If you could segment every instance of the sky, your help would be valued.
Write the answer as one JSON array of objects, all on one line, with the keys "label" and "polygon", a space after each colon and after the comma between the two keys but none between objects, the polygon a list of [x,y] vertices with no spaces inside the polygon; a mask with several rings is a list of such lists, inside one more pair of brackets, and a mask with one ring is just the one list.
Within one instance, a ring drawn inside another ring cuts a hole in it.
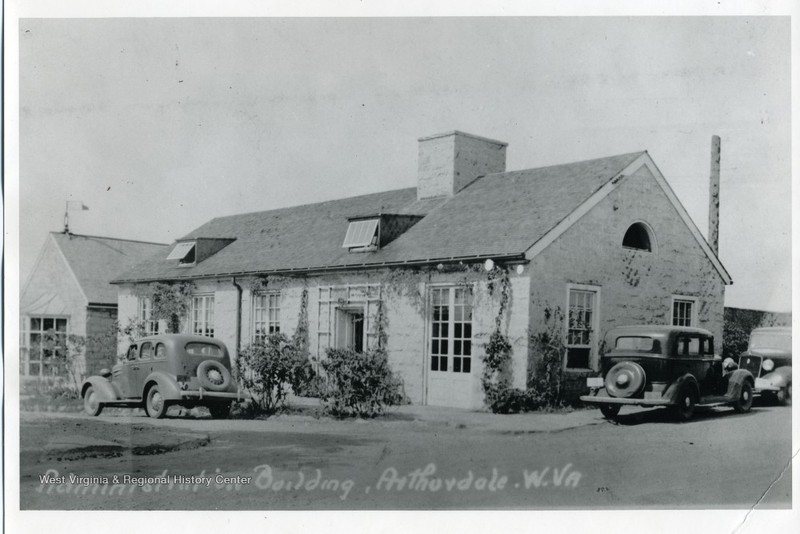
[{"label": "sky", "polygon": [[774,311],[791,311],[791,151],[790,20],[783,17],[525,17],[395,18],[190,18],[22,19],[19,24],[20,276],[24,281],[49,231],[62,231],[66,200],[82,201],[90,210],[70,212],[70,229],[75,233],[169,243],[214,217],[302,204],[417,185],[417,138],[456,129],[507,142],[507,170],[519,170],[647,149],[704,236],[707,232],[711,136],[722,137],[720,257],[735,282],[726,289],[726,305]]}]

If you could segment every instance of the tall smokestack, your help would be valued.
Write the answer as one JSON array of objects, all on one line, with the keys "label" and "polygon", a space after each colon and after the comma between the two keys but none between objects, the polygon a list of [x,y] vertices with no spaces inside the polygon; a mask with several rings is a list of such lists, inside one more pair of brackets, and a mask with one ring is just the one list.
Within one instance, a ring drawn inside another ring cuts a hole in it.
[{"label": "tall smokestack", "polygon": [[709,207],[709,220],[708,241],[715,255],[719,255],[719,211],[720,177],[721,143],[719,136],[712,136],[711,151],[710,182]]}]

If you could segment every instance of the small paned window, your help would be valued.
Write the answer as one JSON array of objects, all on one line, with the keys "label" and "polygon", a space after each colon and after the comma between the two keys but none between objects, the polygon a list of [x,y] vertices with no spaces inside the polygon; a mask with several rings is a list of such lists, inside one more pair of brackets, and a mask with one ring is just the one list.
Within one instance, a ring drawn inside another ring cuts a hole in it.
[{"label": "small paned window", "polygon": [[214,299],[213,295],[207,295],[203,296],[195,296],[192,298],[191,321],[190,325],[191,333],[210,337],[214,337]]},{"label": "small paned window", "polygon": [[585,369],[590,367],[594,345],[594,332],[597,292],[592,290],[573,289],[569,290],[568,306],[568,318],[566,348],[566,368],[574,368]]},{"label": "small paned window", "polygon": [[23,324],[29,327],[23,331],[21,353],[22,374],[30,376],[53,376],[57,374],[62,359],[67,349],[68,318],[56,317],[38,316],[40,317],[30,317],[29,322],[23,320]]},{"label": "small paned window", "polygon": [[280,293],[259,293],[254,296],[253,323],[253,341],[257,343],[263,342],[269,334],[280,333]]},{"label": "small paned window", "polygon": [[672,319],[672,326],[680,326],[689,327],[693,326],[694,300],[674,298],[673,302]]},{"label": "small paned window", "polygon": [[153,319],[153,315],[151,301],[147,298],[139,298],[139,322],[142,323],[144,330],[143,335],[146,336],[155,335],[159,333],[159,324],[158,320]]}]

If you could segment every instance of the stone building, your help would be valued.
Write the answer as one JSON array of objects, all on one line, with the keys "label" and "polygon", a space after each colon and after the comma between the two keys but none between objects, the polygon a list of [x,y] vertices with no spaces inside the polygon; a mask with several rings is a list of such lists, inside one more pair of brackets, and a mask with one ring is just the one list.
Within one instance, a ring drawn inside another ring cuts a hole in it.
[{"label": "stone building", "polygon": [[722,335],[724,287],[732,280],[646,151],[529,170],[505,171],[505,143],[455,131],[419,139],[418,187],[269,211],[216,218],[188,234],[158,258],[140,264],[117,278],[120,316],[145,320],[141,287],[154,282],[192,283],[191,307],[181,329],[218,337],[235,352],[267,332],[280,331],[291,335],[303,323],[312,356],[324,359],[326,347],[369,348],[384,334],[390,365],[403,378],[407,395],[416,403],[476,408],[484,403],[480,379],[485,342],[498,325],[511,342],[513,384],[522,388],[538,357],[529,337],[548,329],[560,333],[566,346],[563,359],[565,377],[573,392],[579,392],[587,375],[597,369],[603,334],[615,325],[668,323],[698,326]]},{"label": "stone building", "polygon": [[20,301],[21,353],[20,370],[23,378],[51,377],[58,373],[54,359],[47,353],[52,349],[41,341],[50,331],[58,341],[52,345],[62,345],[71,334],[89,341],[77,361],[79,375],[89,374],[112,363],[117,355],[112,343],[110,353],[106,354],[93,341],[111,332],[117,317],[117,290],[110,282],[112,278],[155,253],[167,250],[167,245],[104,237],[52,232],[48,236],[31,271],[22,288]]}]

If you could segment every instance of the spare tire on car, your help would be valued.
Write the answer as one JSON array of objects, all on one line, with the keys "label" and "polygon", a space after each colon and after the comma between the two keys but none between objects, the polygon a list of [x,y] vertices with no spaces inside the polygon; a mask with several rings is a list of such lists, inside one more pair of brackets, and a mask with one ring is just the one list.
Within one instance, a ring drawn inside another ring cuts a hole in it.
[{"label": "spare tire on car", "polygon": [[202,387],[211,391],[225,391],[230,385],[232,378],[230,373],[226,367],[219,362],[214,360],[205,360],[198,365],[197,370],[198,381]]},{"label": "spare tire on car", "polygon": [[611,397],[624,398],[629,398],[638,395],[643,389],[646,383],[646,378],[644,370],[639,364],[629,361],[623,361],[614,365],[608,372],[605,379],[605,387]]}]

